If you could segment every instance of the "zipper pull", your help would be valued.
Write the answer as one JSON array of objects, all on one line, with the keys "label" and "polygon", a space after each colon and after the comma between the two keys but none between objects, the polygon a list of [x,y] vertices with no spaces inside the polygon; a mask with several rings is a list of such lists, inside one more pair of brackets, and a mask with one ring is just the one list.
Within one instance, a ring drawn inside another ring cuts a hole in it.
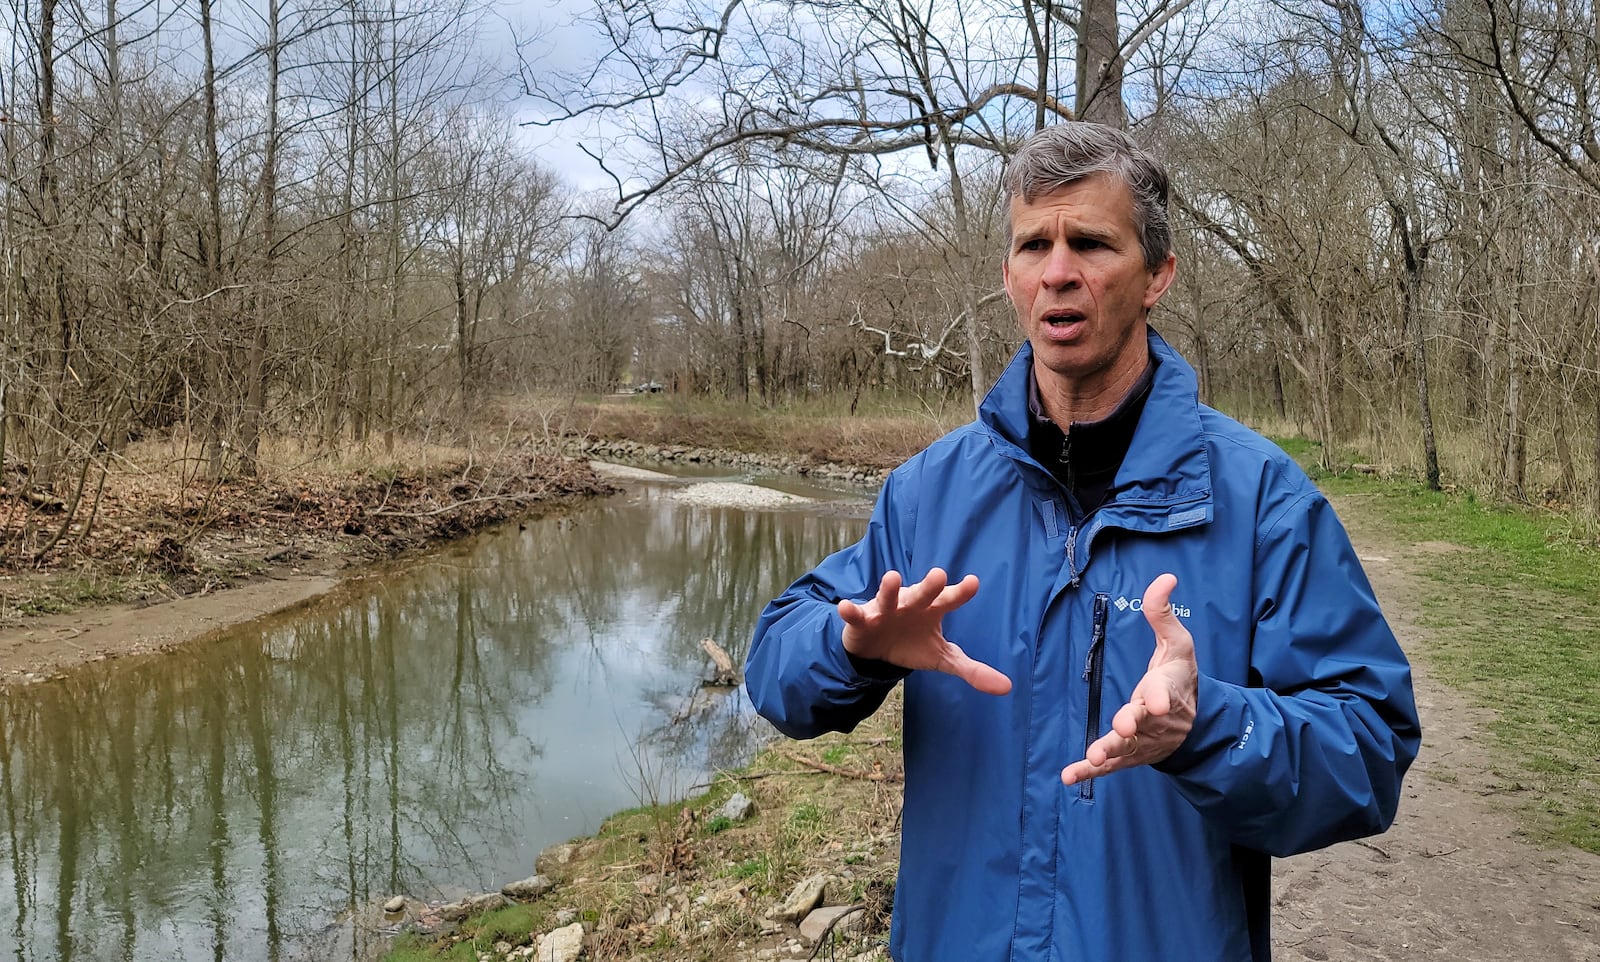
[{"label": "zipper pull", "polygon": [[1082,678],[1087,681],[1092,678],[1096,655],[1104,643],[1108,610],[1108,596],[1104,593],[1097,593],[1095,597],[1093,620],[1093,628],[1084,671]]}]

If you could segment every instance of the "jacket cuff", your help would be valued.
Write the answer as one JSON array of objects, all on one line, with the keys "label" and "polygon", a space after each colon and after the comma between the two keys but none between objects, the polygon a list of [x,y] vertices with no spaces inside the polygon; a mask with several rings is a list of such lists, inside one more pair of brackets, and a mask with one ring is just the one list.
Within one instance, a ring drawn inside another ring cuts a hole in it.
[{"label": "jacket cuff", "polygon": [[1198,678],[1195,721],[1185,740],[1172,755],[1151,766],[1168,775],[1181,776],[1216,758],[1223,752],[1236,747],[1242,748],[1250,739],[1254,729],[1247,703],[1240,688],[1217,680],[1202,673]]}]

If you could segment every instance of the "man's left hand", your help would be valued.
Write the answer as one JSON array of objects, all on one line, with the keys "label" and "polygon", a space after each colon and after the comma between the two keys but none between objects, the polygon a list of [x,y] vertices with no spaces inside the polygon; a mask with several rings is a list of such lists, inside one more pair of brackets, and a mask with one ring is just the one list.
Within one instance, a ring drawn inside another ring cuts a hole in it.
[{"label": "man's left hand", "polygon": [[1159,762],[1172,754],[1185,740],[1194,723],[1198,683],[1198,671],[1193,638],[1171,609],[1170,598],[1178,579],[1170,573],[1160,575],[1144,592],[1142,612],[1154,631],[1157,644],[1146,673],[1132,692],[1130,702],[1119,709],[1112,720],[1112,731],[1090,744],[1083,759],[1070,765],[1061,772],[1064,784],[1072,785],[1122,769]]}]

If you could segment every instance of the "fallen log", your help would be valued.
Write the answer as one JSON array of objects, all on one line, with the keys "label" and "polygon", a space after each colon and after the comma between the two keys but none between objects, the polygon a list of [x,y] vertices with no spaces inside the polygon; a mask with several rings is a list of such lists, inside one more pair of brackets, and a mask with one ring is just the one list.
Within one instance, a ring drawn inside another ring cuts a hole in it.
[{"label": "fallen log", "polygon": [[711,678],[706,681],[707,685],[717,687],[728,687],[737,686],[740,682],[739,675],[729,654],[710,637],[701,640],[700,644],[715,664],[715,671]]}]

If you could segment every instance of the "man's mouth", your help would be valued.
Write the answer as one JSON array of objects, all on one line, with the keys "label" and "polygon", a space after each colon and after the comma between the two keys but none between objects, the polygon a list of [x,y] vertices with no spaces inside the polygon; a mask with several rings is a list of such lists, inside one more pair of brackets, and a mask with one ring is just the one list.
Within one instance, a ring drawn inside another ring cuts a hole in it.
[{"label": "man's mouth", "polygon": [[1083,321],[1085,316],[1080,312],[1068,310],[1046,312],[1043,318],[1045,323],[1053,327],[1063,327]]}]

